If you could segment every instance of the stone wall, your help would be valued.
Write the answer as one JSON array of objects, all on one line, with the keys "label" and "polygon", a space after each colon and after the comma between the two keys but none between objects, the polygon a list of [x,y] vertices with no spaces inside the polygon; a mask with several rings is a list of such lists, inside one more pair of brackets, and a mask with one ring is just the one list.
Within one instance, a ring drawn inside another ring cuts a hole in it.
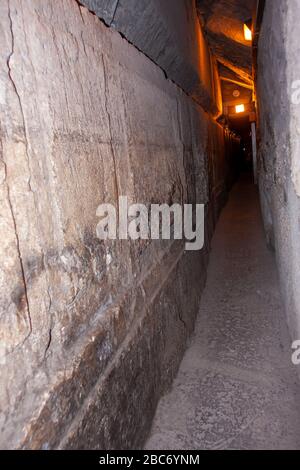
[{"label": "stone wall", "polygon": [[[148,432],[158,399],[169,386],[176,372],[188,338],[192,331],[205,279],[210,240],[216,219],[227,193],[231,162],[223,142],[230,139],[200,106],[166,78],[160,69],[116,32],[108,28],[94,15],[73,0],[52,1],[48,0],[9,0],[0,3],[0,122],[1,127],[0,196],[1,200],[0,293],[0,448],[61,448],[132,448],[141,446]],[[96,208],[102,202],[117,203],[118,195],[127,195],[132,203],[206,203],[206,244],[202,252],[185,252],[183,242],[143,241],[138,242],[118,241],[101,242],[96,237]]]},{"label": "stone wall", "polygon": [[210,67],[206,66],[209,61],[209,50],[200,27],[195,0],[118,0],[114,1],[102,0],[81,0],[81,3],[87,7],[106,23],[118,31],[162,69],[168,78],[172,80],[191,96],[207,111],[217,114],[221,109],[213,98],[213,85],[211,81]]},{"label": "stone wall", "polygon": [[258,72],[258,91],[260,118],[260,189],[263,212],[268,242],[276,251],[279,272],[289,325],[293,340],[300,339],[300,227],[299,223],[300,205],[299,163],[300,135],[300,114],[299,85],[300,75],[299,52],[299,34],[300,0],[267,0],[259,43]]}]

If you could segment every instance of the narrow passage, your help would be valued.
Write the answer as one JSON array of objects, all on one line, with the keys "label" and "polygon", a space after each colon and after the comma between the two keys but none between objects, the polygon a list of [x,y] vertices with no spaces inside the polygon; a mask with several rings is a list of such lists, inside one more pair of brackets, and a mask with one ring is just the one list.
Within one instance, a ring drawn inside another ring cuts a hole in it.
[{"label": "narrow passage", "polygon": [[213,241],[207,283],[202,299],[195,334],[182,362],[178,375],[169,394],[161,398],[146,449],[300,449],[300,396],[295,367],[291,361],[291,340],[288,333],[280,294],[274,254],[266,247],[260,212],[258,192],[248,177],[243,176],[231,193],[229,201],[220,218]]}]

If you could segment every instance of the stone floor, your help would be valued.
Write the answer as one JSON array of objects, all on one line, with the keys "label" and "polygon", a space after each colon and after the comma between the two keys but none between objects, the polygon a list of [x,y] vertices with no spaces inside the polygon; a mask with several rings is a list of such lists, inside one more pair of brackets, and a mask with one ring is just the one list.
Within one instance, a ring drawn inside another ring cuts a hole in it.
[{"label": "stone floor", "polygon": [[274,256],[266,247],[261,218],[257,191],[248,178],[243,177],[233,190],[228,203],[221,216],[213,241],[207,284],[203,296],[195,333],[183,359],[178,375],[169,394],[162,398],[159,404],[150,437],[145,447],[149,450],[164,449],[170,450],[213,449],[300,449],[300,393],[296,375],[296,367],[291,364],[291,341],[287,331],[279,289]]}]

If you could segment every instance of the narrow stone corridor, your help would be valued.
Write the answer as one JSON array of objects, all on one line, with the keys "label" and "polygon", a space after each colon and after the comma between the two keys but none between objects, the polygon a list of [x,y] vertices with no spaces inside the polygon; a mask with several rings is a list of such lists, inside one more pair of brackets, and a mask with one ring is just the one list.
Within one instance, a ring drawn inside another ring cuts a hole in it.
[{"label": "narrow stone corridor", "polygon": [[259,206],[258,192],[249,177],[243,176],[231,193],[229,201],[221,216],[213,239],[207,283],[202,299],[195,332],[170,392],[160,401],[146,449],[299,449],[300,445],[300,393],[295,370],[291,361],[291,344],[280,296],[274,255],[266,246]]},{"label": "narrow stone corridor", "polygon": [[[107,451],[161,450],[169,465],[176,454],[164,450],[239,449],[300,449],[300,82],[299,35],[300,0],[9,0],[0,0],[0,234],[0,450],[97,450],[96,458],[110,455]],[[127,468],[137,465],[132,456]]]}]

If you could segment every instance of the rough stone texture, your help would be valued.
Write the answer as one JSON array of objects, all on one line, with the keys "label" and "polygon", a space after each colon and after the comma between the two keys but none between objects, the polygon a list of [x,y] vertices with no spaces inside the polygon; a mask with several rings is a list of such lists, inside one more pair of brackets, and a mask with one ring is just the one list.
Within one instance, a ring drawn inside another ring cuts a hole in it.
[{"label": "rough stone texture", "polygon": [[206,110],[215,114],[221,111],[214,99],[214,93],[212,87],[212,74],[209,56],[209,52],[200,27],[194,2],[189,0],[141,0],[119,0],[116,6],[114,1],[108,6],[107,1],[101,0],[82,0],[81,2],[106,22],[123,34],[126,38],[164,70],[167,76],[189,94]]},{"label": "rough stone texture", "polygon": [[300,4],[299,0],[285,1],[267,1],[264,16],[259,45],[258,70],[258,90],[260,117],[260,187],[265,227],[269,243],[275,249],[286,310],[293,340],[300,339],[300,230],[299,222],[300,204],[299,166],[300,112],[299,105],[293,103],[292,98],[294,91],[292,85],[295,80],[299,80],[300,75],[299,54],[299,26]]},{"label": "rough stone texture", "polygon": [[149,440],[146,445],[146,449],[192,450],[196,449],[257,450],[266,449],[279,450],[300,449],[300,389],[296,371],[291,362],[290,340],[280,293],[274,256],[266,247],[257,192],[250,179],[243,179],[234,189],[218,224],[213,240],[206,286],[202,296],[195,334],[182,362],[178,375],[174,382],[171,392],[160,401]]},{"label": "rough stone texture", "polygon": [[[145,438],[160,395],[170,384],[179,364],[187,338],[192,330],[204,281],[211,234],[232,178],[229,169],[232,159],[224,150],[224,142],[234,145],[229,136],[192,100],[166,78],[161,70],[117,33],[109,29],[94,15],[74,1],[11,0],[0,2],[0,61],[1,182],[0,315],[0,448],[129,448],[141,446]],[[116,203],[118,195],[127,195],[132,202],[149,203],[195,202],[206,203],[207,220],[205,250],[197,253],[185,253],[182,242],[100,242],[96,237],[96,207],[103,202]]]},{"label": "rough stone texture", "polygon": [[86,6],[89,10],[93,12],[100,18],[104,20],[107,25],[111,26],[114,20],[117,8],[118,8],[119,0],[84,0],[77,3]]}]

